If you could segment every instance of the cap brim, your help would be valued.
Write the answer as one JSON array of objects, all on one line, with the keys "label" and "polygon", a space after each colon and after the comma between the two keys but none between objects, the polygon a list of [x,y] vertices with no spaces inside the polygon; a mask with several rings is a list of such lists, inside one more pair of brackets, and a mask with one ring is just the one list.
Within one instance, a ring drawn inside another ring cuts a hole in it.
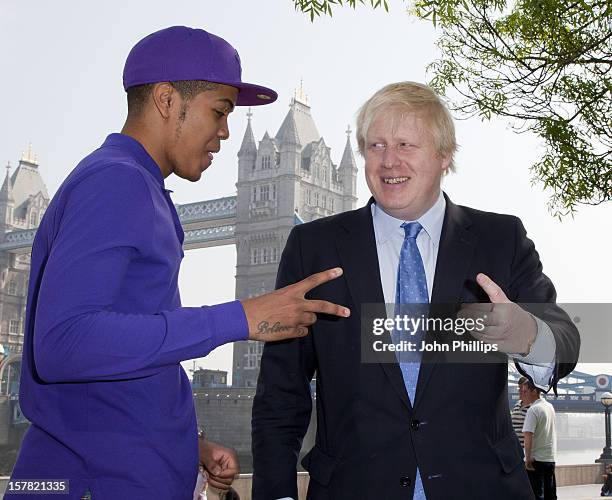
[{"label": "cap brim", "polygon": [[[253,84],[241,82],[215,82],[231,86],[238,88],[239,92],[236,103],[236,106],[254,106],[270,104],[276,101],[279,95],[273,90],[269,88]],[[215,80],[208,80],[213,82]]]}]

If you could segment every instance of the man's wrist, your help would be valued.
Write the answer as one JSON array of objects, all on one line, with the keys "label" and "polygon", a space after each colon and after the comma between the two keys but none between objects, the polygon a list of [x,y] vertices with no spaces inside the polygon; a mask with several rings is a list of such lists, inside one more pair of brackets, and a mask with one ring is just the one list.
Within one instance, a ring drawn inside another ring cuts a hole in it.
[{"label": "man's wrist", "polygon": [[537,321],[534,316],[529,313],[527,314],[530,314],[532,320],[535,327],[532,331],[533,331],[533,337],[530,339],[528,339],[528,343],[527,348],[525,353],[520,353],[520,356],[524,358],[528,356],[530,354],[532,347],[534,344],[538,336],[539,326]]},{"label": "man's wrist", "polygon": [[[532,315],[537,327],[535,340],[530,347],[528,356],[523,356],[519,354],[511,355],[517,361],[524,364],[545,367],[549,367],[552,362],[554,364],[556,356],[556,343],[553,332],[548,324],[536,316]],[[542,381],[538,380],[542,377],[537,375],[538,381],[535,380],[532,373],[528,373],[533,380],[535,384],[545,390],[548,390],[548,381],[550,377],[544,383],[545,387],[542,386]]]},{"label": "man's wrist", "polygon": [[532,339],[528,340],[528,344],[527,347],[526,352],[522,353],[519,353],[520,356],[524,358],[525,358],[530,354],[532,347],[536,340],[537,336],[537,332],[536,330]]}]

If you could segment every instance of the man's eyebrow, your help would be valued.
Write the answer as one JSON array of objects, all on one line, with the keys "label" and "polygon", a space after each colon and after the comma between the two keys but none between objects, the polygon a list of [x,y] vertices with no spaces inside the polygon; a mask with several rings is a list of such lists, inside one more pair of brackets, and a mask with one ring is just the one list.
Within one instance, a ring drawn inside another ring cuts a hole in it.
[{"label": "man's eyebrow", "polygon": [[235,103],[230,100],[231,99],[225,98],[220,98],[219,101],[226,103],[230,110],[231,113],[233,111],[235,107]]}]

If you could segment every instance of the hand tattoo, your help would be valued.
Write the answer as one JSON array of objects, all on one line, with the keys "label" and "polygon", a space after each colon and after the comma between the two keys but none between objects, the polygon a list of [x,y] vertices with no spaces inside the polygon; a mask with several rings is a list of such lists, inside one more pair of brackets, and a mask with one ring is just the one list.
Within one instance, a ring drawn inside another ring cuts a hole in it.
[{"label": "hand tattoo", "polygon": [[271,327],[267,321],[263,321],[258,324],[258,333],[262,334],[266,334],[275,333],[289,331],[292,327],[287,325],[283,325],[279,322],[277,322],[273,325]]}]

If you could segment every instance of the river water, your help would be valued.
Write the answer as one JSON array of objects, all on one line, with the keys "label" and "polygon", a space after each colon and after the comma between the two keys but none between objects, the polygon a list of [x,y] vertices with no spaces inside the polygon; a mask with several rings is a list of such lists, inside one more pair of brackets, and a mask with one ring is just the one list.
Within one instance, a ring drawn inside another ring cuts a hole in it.
[{"label": "river water", "polygon": [[565,413],[556,413],[557,449],[556,464],[561,465],[592,464],[602,453],[605,443],[605,421],[603,413],[597,414]]}]

